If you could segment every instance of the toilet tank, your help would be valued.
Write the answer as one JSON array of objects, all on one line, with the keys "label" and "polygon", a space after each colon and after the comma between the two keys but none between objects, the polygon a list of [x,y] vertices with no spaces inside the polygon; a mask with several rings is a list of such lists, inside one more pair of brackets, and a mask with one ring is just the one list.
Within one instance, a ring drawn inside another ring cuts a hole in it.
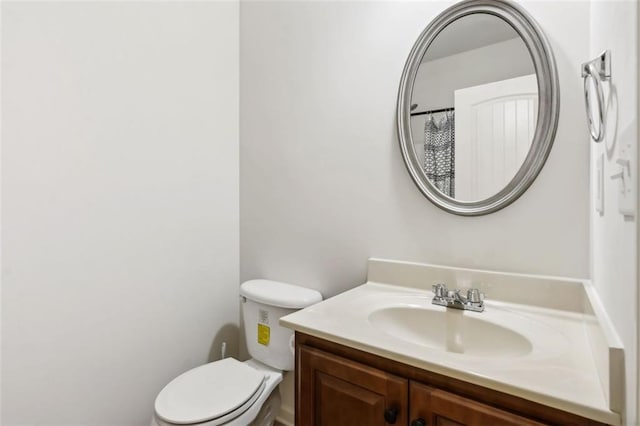
[{"label": "toilet tank", "polygon": [[242,311],[247,348],[251,357],[267,365],[279,370],[290,371],[294,369],[294,334],[292,330],[280,326],[278,321],[281,317],[321,301],[323,297],[318,291],[298,286],[275,281],[258,279],[244,282],[241,286],[240,291],[242,303]]}]

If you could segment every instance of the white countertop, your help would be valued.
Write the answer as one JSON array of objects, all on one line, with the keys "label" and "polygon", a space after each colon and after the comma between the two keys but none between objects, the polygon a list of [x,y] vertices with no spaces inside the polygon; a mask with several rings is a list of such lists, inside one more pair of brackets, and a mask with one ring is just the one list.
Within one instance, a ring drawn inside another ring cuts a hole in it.
[{"label": "white countertop", "polygon": [[[523,289],[523,282],[537,290],[548,290],[548,284],[554,284],[553,278],[494,273],[490,272],[376,260],[371,260],[369,266],[369,282],[305,309],[281,318],[280,324],[295,330],[417,367],[520,397],[608,424],[620,425],[620,415],[611,409],[621,398],[615,373],[598,371],[608,367],[606,363],[621,359],[621,349],[616,347],[596,347],[609,339],[594,320],[593,308],[583,309],[584,301],[590,301],[578,280],[564,280],[554,300],[548,304],[536,296],[514,296],[513,287]],[[385,309],[399,307],[443,312],[449,309],[431,304],[433,293],[425,288],[433,285],[434,274],[451,288],[458,288],[463,281],[486,292],[485,313],[458,311],[455,315],[470,315],[489,323],[508,328],[527,337],[533,344],[532,350],[525,354],[499,356],[471,355],[451,352],[408,339],[401,339],[390,330],[384,330],[372,322],[372,313]],[[537,280],[547,285],[530,284]],[[439,278],[449,278],[448,282]]]}]

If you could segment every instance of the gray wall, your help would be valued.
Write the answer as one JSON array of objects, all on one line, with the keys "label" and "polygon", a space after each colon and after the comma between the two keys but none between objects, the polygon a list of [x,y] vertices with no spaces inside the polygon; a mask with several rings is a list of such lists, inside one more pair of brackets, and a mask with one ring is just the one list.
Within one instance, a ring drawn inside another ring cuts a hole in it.
[{"label": "gray wall", "polygon": [[[594,58],[606,49],[611,50],[612,70],[612,79],[603,85],[607,107],[607,130],[603,141],[597,144],[586,138],[591,150],[592,200],[591,212],[592,240],[591,277],[605,307],[625,347],[626,408],[623,419],[623,424],[638,424],[638,277],[639,256],[638,211],[632,216],[623,216],[618,209],[619,180],[613,180],[609,177],[620,172],[622,167],[615,162],[621,158],[630,159],[632,166],[632,175],[638,185],[638,114],[638,49],[640,45],[638,41],[638,3],[634,1],[592,2],[589,58]],[[604,177],[603,181],[604,211],[602,215],[595,210],[597,161],[601,154],[604,160]],[[630,149],[621,149],[629,145]]]},{"label": "gray wall", "polygon": [[[453,2],[242,2],[240,40],[240,200],[241,280],[264,277],[316,288],[327,298],[357,285],[366,280],[366,258],[376,257],[508,271],[577,277],[589,276],[589,158],[581,82],[577,71],[588,50],[589,2],[526,2],[522,4],[543,27],[556,55],[561,89],[561,112],[556,140],[548,161],[535,182],[521,198],[502,211],[484,217],[459,217],[443,212],[426,200],[414,185],[403,164],[396,135],[395,110],[398,85],[407,55],[419,34],[432,19]],[[293,416],[293,378],[288,374],[281,386],[284,415]]]},{"label": "gray wall", "polygon": [[417,111],[454,107],[454,91],[461,89],[535,73],[533,62],[524,42],[520,38],[516,38],[422,63],[416,75],[411,103],[418,103]]},{"label": "gray wall", "polygon": [[589,148],[586,140],[581,81],[576,72],[588,49],[589,2],[525,2],[525,6],[544,28],[556,55],[561,85],[561,118],[556,141],[545,167],[530,189],[514,204],[495,214],[473,218],[453,216],[436,208],[417,190],[405,169],[398,146],[395,124],[395,108],[398,84],[408,52],[426,24],[451,2],[242,2],[241,7],[241,154],[241,279],[267,277],[317,288],[327,297],[364,282],[368,256],[510,271],[578,277],[589,276]]}]

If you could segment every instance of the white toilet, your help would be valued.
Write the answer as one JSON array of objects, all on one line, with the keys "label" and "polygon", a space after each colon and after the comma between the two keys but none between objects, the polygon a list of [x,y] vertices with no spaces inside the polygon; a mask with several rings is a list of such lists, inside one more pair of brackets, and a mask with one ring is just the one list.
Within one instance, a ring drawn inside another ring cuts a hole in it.
[{"label": "white toilet", "polygon": [[280,404],[280,396],[276,386],[282,381],[283,371],[291,371],[294,367],[294,332],[278,325],[278,318],[323,300],[321,294],[315,290],[268,280],[251,280],[242,284],[240,290],[246,342],[251,359],[243,363],[233,358],[227,358],[189,370],[176,378],[163,388],[156,398],[152,426],[167,426],[186,425],[271,426],[278,413]]}]

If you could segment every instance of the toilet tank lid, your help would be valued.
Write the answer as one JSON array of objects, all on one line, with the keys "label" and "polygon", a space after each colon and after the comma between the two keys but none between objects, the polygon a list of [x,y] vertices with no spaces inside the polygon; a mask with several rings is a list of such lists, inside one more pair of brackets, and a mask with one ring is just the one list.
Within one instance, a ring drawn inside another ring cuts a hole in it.
[{"label": "toilet tank lid", "polygon": [[256,279],[244,282],[241,286],[240,291],[241,295],[255,302],[277,307],[297,309],[309,306],[322,301],[322,296],[318,291],[311,289],[281,282],[262,279]]}]

